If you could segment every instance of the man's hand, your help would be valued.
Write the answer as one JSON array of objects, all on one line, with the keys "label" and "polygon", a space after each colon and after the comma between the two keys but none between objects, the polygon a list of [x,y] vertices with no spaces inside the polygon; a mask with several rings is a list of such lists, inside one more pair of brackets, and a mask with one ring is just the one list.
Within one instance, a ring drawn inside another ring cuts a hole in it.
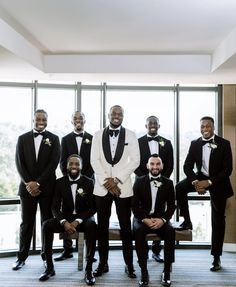
[{"label": "man's hand", "polygon": [[155,230],[153,229],[158,229],[162,227],[164,224],[163,220],[160,218],[146,218],[141,221],[149,227],[149,228]]},{"label": "man's hand", "polygon": [[75,229],[76,229],[79,224],[80,224],[79,221],[74,220],[71,224]]},{"label": "man's hand", "polygon": [[31,196],[35,197],[39,195],[42,192],[39,189],[39,184],[35,181],[31,181],[27,183],[26,184],[26,188],[28,192],[29,192]]},{"label": "man's hand", "polygon": [[73,224],[68,222],[67,220],[64,224],[65,233],[66,231],[68,234],[72,234],[77,231],[76,230],[76,229]]},{"label": "man's hand", "polygon": [[104,186],[108,191],[109,192],[114,196],[119,197],[121,193],[120,188],[119,188],[117,183],[115,183],[114,178],[109,177],[111,178],[106,178],[105,181],[104,185],[103,183]]},{"label": "man's hand", "polygon": [[208,181],[209,180],[200,180],[202,181],[197,181],[194,185],[195,189],[198,193],[198,194],[202,195],[206,193],[206,191],[210,185]]}]

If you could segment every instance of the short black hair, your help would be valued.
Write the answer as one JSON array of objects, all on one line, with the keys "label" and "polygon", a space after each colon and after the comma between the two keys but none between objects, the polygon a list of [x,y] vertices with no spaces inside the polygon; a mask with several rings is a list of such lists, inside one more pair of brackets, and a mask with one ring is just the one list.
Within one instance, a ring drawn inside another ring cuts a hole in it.
[{"label": "short black hair", "polygon": [[155,119],[159,124],[159,118],[153,115],[149,116],[146,120],[146,122],[150,121],[151,119]]},{"label": "short black hair", "polygon": [[48,117],[48,115],[46,111],[42,109],[38,109],[34,112],[34,116],[38,113],[43,113],[47,116],[45,117]]},{"label": "short black hair", "polygon": [[212,117],[208,116],[205,116],[201,118],[200,121],[207,120],[211,121],[214,125],[214,119]]},{"label": "short black hair", "polygon": [[153,155],[152,153],[149,157],[149,158],[153,157],[156,158],[160,157],[159,154],[155,153]]}]

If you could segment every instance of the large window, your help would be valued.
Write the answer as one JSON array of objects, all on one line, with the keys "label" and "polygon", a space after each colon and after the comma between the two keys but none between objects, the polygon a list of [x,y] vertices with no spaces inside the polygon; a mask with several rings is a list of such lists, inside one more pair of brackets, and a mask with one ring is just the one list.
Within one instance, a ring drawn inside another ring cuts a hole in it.
[{"label": "large window", "polygon": [[[217,87],[183,87],[176,85],[171,87],[157,86],[113,86],[108,84],[86,85],[75,83],[0,83],[0,131],[1,135],[0,156],[0,222],[10,222],[9,229],[0,234],[0,250],[17,249],[19,241],[20,207],[17,195],[18,184],[20,180],[15,167],[15,148],[18,136],[28,131],[32,128],[33,111],[38,108],[45,109],[49,116],[47,129],[57,134],[60,138],[73,130],[71,122],[71,115],[76,109],[85,112],[86,121],[85,130],[92,134],[97,130],[107,125],[108,121],[107,115],[111,106],[117,104],[124,108],[124,126],[134,131],[138,138],[146,133],[145,123],[148,116],[153,115],[157,116],[160,121],[159,134],[171,140],[175,153],[175,159],[176,167],[171,178],[175,181],[184,178],[183,165],[191,140],[200,136],[199,121],[202,116],[209,115],[217,119],[216,115],[217,105],[216,99]],[[209,196],[204,197],[190,197],[190,211],[194,227],[193,233],[194,243],[202,242],[208,244],[210,240],[210,211]],[[33,248],[40,247],[41,241],[39,217],[37,214],[36,234]],[[112,220],[116,220],[115,210],[113,209]],[[58,168],[57,177],[62,176]],[[60,243],[56,239],[55,244]]]},{"label": "large window", "polygon": [[15,148],[18,136],[21,134],[26,132],[31,129],[32,123],[31,117],[32,111],[32,90],[28,88],[0,87],[0,198],[9,198],[17,196],[17,190],[19,182],[19,178],[16,171],[15,162]]}]

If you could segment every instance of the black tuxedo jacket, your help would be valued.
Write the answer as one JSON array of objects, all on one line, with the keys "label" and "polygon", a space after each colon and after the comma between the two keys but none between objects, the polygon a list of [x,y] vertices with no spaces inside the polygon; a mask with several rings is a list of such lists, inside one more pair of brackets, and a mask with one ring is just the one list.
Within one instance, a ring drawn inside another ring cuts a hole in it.
[{"label": "black tuxedo jacket", "polygon": [[92,177],[93,177],[94,172],[91,166],[90,162],[90,158],[92,139],[92,135],[86,132],[84,132],[84,134],[81,145],[80,152],[79,154],[76,139],[73,132],[72,132],[62,138],[61,145],[61,154],[60,167],[63,174],[64,175],[68,174],[67,173],[66,164],[67,166],[67,159],[70,155],[74,154],[78,154],[82,157],[83,161],[83,167],[81,173],[86,176],[91,178]]},{"label": "black tuxedo jacket", "polygon": [[[230,181],[229,177],[232,171],[232,153],[229,141],[219,136],[215,135],[214,140],[215,144],[215,148],[212,148],[211,151],[209,163],[209,178],[212,182],[212,186],[208,187],[210,191],[215,193],[220,194],[225,197],[229,197],[233,195],[233,190]],[[192,141],[184,164],[184,171],[189,181],[191,182],[199,178],[200,173],[201,175],[202,161],[202,150],[201,137],[196,140]],[[197,173],[194,170],[195,165],[197,169]]]},{"label": "black tuxedo jacket", "polygon": [[25,183],[31,181],[36,181],[40,184],[41,196],[47,196],[53,194],[53,188],[56,178],[55,171],[57,167],[60,157],[60,145],[58,136],[46,130],[39,149],[38,158],[36,162],[36,156],[35,152],[34,139],[33,131],[31,131],[19,136],[16,148],[16,153],[15,157],[17,169],[21,178],[21,181],[18,194],[21,196],[28,194],[28,191],[26,190]]},{"label": "black tuxedo jacket", "polygon": [[55,187],[55,192],[53,200],[52,209],[53,216],[59,220],[65,219],[69,221],[73,221],[77,218],[84,219],[88,218],[95,214],[95,203],[94,199],[93,192],[94,185],[93,180],[85,176],[81,175],[79,180],[79,184],[77,188],[82,191],[81,195],[77,195],[78,199],[77,204],[79,205],[76,207],[77,213],[73,215],[74,206],[71,188],[68,177],[64,176],[58,179],[57,179]]},{"label": "black tuxedo jacket", "polygon": [[152,204],[151,188],[150,184],[149,175],[145,175],[137,178],[133,186],[134,194],[132,201],[132,208],[134,216],[140,221],[145,218],[151,218],[149,217],[159,218],[163,218],[167,221],[169,221],[173,215],[175,210],[175,195],[173,183],[171,180],[161,175],[161,181],[162,185],[158,189],[156,199],[154,215],[153,213],[151,217],[149,214],[151,210]]},{"label": "black tuxedo jacket", "polygon": [[[158,136],[159,141],[163,142],[163,147],[160,143],[159,146],[159,155],[162,160],[163,164],[163,168],[162,175],[168,178],[169,178],[173,170],[173,148],[170,140],[168,140],[162,137]],[[140,163],[139,167],[135,170],[135,174],[138,176],[146,175],[149,171],[147,169],[146,165],[151,154],[148,142],[147,135],[144,135],[138,139],[140,152]]]}]

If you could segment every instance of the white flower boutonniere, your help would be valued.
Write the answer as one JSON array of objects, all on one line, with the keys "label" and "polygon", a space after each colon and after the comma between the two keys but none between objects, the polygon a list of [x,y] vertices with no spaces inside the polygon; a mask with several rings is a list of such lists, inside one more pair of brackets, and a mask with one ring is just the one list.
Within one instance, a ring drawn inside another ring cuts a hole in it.
[{"label": "white flower boutonniere", "polygon": [[86,138],[84,141],[85,144],[91,144],[91,140],[90,140]]},{"label": "white flower boutonniere", "polygon": [[53,145],[52,144],[49,138],[45,138],[47,139],[44,139],[44,144],[48,145],[49,146]]},{"label": "white flower boutonniere", "polygon": [[214,143],[209,143],[209,147],[212,149],[216,149],[217,148],[217,144],[213,142]]},{"label": "white flower boutonniere", "polygon": [[81,196],[82,197],[87,193],[85,192],[84,191],[82,188],[80,188],[77,190],[77,194]]},{"label": "white flower boutonniere", "polygon": [[164,139],[162,138],[161,137],[159,141],[158,141],[160,146],[163,147],[164,147],[165,143]]},{"label": "white flower boutonniere", "polygon": [[158,188],[162,186],[162,182],[158,181],[154,180],[156,181],[153,181],[155,187]]}]

